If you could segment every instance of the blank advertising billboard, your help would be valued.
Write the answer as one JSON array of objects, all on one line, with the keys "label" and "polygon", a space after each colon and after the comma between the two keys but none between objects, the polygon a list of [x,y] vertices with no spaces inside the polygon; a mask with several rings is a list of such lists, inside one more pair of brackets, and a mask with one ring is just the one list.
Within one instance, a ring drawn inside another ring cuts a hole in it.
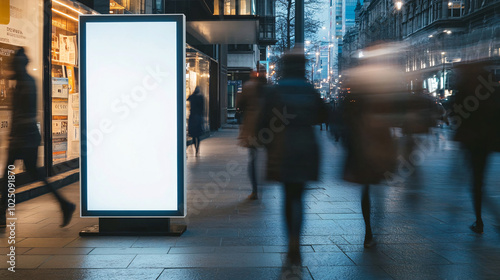
[{"label": "blank advertising billboard", "polygon": [[185,216],[185,117],[185,15],[81,15],[79,28],[80,68],[81,184],[81,215],[92,217],[181,217]]}]

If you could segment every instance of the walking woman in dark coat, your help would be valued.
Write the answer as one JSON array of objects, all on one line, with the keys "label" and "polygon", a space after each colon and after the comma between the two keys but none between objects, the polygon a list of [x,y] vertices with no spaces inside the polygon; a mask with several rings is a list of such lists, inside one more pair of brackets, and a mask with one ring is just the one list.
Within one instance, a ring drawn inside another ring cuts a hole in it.
[{"label": "walking woman in dark coat", "polygon": [[200,141],[200,137],[203,133],[203,120],[204,106],[205,102],[203,97],[198,86],[197,86],[194,91],[192,95],[186,100],[190,102],[190,114],[188,124],[188,134],[192,137],[194,146],[195,146],[196,156],[200,155],[199,154]]},{"label": "walking woman in dark coat", "polygon": [[319,164],[319,150],[313,126],[319,124],[321,114],[326,110],[320,97],[312,85],[308,83],[305,77],[305,58],[303,54],[287,53],[283,58],[283,74],[277,85],[271,88],[266,95],[266,104],[263,111],[264,117],[263,128],[259,131],[258,136],[263,143],[267,143],[267,179],[284,183],[285,197],[285,215],[289,241],[287,261],[289,265],[300,265],[301,257],[299,248],[300,234],[303,216],[303,203],[302,198],[306,182],[318,180]]},{"label": "walking woman in dark coat", "polygon": [[[477,233],[483,233],[484,225],[482,218],[482,207],[485,196],[483,192],[484,178],[487,165],[487,159],[492,152],[500,152],[500,86],[497,81],[493,81],[493,74],[487,70],[488,65],[484,62],[476,62],[457,66],[455,70],[458,76],[456,87],[458,91],[454,99],[454,110],[450,115],[451,123],[456,129],[454,140],[459,141],[467,154],[472,172],[472,192],[474,209],[476,220],[473,225],[470,226],[471,230]],[[500,216],[497,216],[496,219],[500,220]]]},{"label": "walking woman in dark coat", "polygon": [[22,47],[15,53],[13,66],[15,74],[16,86],[13,96],[13,104],[12,121],[8,154],[8,158],[3,180],[1,183],[0,220],[0,227],[5,227],[6,223],[6,217],[7,203],[9,176],[14,168],[15,161],[19,159],[23,160],[27,173],[32,177],[43,181],[48,186],[60,205],[63,216],[63,220],[61,227],[68,225],[75,210],[75,205],[62,197],[52,184],[48,182],[44,173],[37,170],[36,162],[37,164],[38,147],[41,141],[41,136],[38,128],[36,119],[37,111],[37,102],[36,87],[34,79],[27,72],[26,67],[29,61]]}]

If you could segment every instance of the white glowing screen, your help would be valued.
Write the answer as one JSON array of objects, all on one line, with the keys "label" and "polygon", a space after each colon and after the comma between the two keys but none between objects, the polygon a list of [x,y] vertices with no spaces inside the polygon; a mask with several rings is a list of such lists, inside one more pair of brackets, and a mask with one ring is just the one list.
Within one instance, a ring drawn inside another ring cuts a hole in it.
[{"label": "white glowing screen", "polygon": [[178,153],[177,122],[178,87],[183,86],[177,84],[177,57],[182,50],[177,50],[177,22],[86,22],[86,71],[87,173],[87,211],[135,211],[139,210],[152,211],[177,210],[178,180]]}]

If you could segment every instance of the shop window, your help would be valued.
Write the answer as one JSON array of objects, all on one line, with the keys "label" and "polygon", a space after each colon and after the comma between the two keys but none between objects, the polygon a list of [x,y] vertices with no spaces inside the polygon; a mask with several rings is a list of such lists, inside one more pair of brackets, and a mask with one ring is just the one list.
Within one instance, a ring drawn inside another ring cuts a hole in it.
[{"label": "shop window", "polygon": [[[0,1],[0,110],[0,176],[4,175],[5,166],[7,159],[7,153],[9,145],[9,139],[12,123],[12,102],[17,80],[12,76],[13,72],[11,61],[15,53],[20,47],[24,47],[26,55],[29,59],[29,63],[27,66],[27,72],[35,80],[37,99],[37,123],[43,139],[44,133],[43,87],[42,83],[43,71],[43,0],[12,0],[8,1]],[[38,167],[44,166],[44,143],[43,140],[38,150]],[[24,171],[23,162],[16,161],[14,173],[20,173]]]},{"label": "shop window", "polygon": [[112,4],[116,2],[117,5],[122,7],[118,13],[124,13],[141,14],[145,12],[145,9],[146,1],[142,0],[110,0],[110,13],[113,9],[112,8]]},{"label": "shop window", "polygon": [[228,78],[228,90],[227,88],[228,96],[228,110],[235,110],[236,108],[236,100],[238,93],[241,93],[242,89],[242,80],[229,80],[229,76]]},{"label": "shop window", "polygon": [[126,8],[122,5],[121,5],[117,2],[113,0],[110,0],[110,14],[125,14],[126,12]]},{"label": "shop window", "polygon": [[[209,130],[209,106],[210,72],[210,58],[192,47],[188,46],[186,49],[186,98],[188,98],[194,91],[196,87],[199,87],[201,93],[204,97],[205,105],[204,119],[205,117],[204,126],[205,124],[204,130],[207,131]],[[189,114],[190,106],[189,102],[186,102],[186,122],[189,118]]]},{"label": "shop window", "polygon": [[78,56],[78,18],[79,14],[90,14],[95,12],[84,6],[71,1],[61,0],[52,0],[51,61],[51,85],[52,113],[51,133],[52,139],[52,159],[53,163],[58,163],[77,158],[79,157],[80,143],[80,115],[79,94],[78,90],[79,86],[78,73],[79,73]]}]

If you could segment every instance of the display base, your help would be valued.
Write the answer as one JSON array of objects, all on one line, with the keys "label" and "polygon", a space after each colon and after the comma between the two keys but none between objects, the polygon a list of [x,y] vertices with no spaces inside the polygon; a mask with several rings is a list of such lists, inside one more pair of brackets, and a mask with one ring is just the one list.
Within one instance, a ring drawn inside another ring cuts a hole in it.
[{"label": "display base", "polygon": [[81,237],[88,236],[181,236],[186,231],[187,227],[186,225],[170,225],[170,219],[166,218],[153,219],[149,218],[142,219],[140,218],[99,218],[99,224],[84,228],[79,234]]}]

